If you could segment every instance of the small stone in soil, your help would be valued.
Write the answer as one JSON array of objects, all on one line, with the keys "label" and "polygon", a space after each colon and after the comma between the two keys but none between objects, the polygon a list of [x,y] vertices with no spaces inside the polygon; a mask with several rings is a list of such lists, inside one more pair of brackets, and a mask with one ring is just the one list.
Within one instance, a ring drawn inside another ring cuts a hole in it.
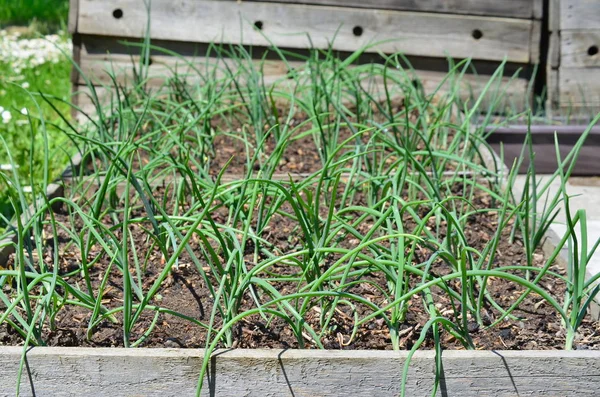
[{"label": "small stone in soil", "polygon": [[479,325],[477,322],[473,321],[472,321],[468,323],[468,329],[469,333],[474,333],[478,331],[479,329]]},{"label": "small stone in soil", "polygon": [[502,339],[512,339],[512,333],[510,329],[511,328],[508,328],[500,330],[499,335]]},{"label": "small stone in soil", "polygon": [[170,348],[179,348],[184,347],[184,344],[177,338],[167,338],[164,343],[165,347]]}]

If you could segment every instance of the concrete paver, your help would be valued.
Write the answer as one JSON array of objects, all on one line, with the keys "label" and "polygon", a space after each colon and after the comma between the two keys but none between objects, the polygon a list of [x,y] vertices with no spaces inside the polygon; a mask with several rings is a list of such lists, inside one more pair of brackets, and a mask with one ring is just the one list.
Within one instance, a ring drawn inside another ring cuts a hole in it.
[{"label": "concrete paver", "polygon": [[[587,243],[588,251],[592,249],[593,245],[600,239],[600,178],[596,177],[573,177],[569,179],[566,187],[569,198],[570,211],[572,216],[580,209],[585,209],[586,213],[587,227]],[[566,215],[563,203],[559,203],[560,211],[547,234],[551,244],[554,246],[567,234]],[[588,263],[587,270],[587,279],[600,273],[600,248],[594,254]],[[526,178],[523,174],[516,177],[514,188],[515,193],[519,193],[523,191]],[[560,182],[557,178],[549,185],[548,194],[552,197],[560,190]],[[600,296],[596,296],[596,303],[598,304],[591,308],[593,317],[597,318],[600,317]],[[560,254],[566,265],[568,259],[568,250],[566,246]],[[576,229],[579,245],[581,245],[580,225],[576,224]],[[542,176],[537,177],[542,184],[549,180],[551,176]],[[538,203],[538,211],[542,212],[544,203],[543,197]]]}]

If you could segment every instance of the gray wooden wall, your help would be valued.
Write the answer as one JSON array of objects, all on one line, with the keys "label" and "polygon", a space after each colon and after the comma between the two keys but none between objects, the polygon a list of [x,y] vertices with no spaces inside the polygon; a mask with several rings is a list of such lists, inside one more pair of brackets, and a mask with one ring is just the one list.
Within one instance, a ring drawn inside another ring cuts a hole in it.
[{"label": "gray wooden wall", "polygon": [[[518,68],[531,69],[540,62],[540,50],[543,0],[405,0],[279,0],[251,1],[221,0],[152,0],[150,35],[156,44],[182,54],[185,60],[199,66],[207,62],[207,44],[215,42],[267,47],[273,44],[281,48],[300,50],[312,47],[327,48],[331,43],[334,50],[351,52],[373,42],[382,42],[366,52],[403,53],[414,61],[425,87],[434,88],[443,78],[447,69],[446,58],[472,58],[481,76],[469,75],[465,77],[465,95],[479,95],[488,75],[505,59],[511,65],[506,71],[505,86],[513,110],[523,109],[531,99],[528,75],[514,80],[508,77]],[[128,48],[118,43],[122,40],[138,40],[144,36],[147,26],[147,11],[142,0],[71,0],[70,30],[74,35],[74,56],[84,74],[99,87],[110,83],[106,70],[113,72],[120,82],[132,76],[132,61],[139,61],[139,49]],[[151,57],[150,84],[159,84],[166,74],[183,61],[174,57],[156,54]],[[265,73],[272,80],[288,72],[284,64],[273,60],[268,63]],[[75,71],[73,78],[76,90],[86,91],[82,74]]]},{"label": "gray wooden wall", "polygon": [[549,21],[550,39],[548,71],[549,106],[556,111],[558,115],[574,114],[572,115],[592,114],[600,111],[600,0],[550,0],[550,17]]}]

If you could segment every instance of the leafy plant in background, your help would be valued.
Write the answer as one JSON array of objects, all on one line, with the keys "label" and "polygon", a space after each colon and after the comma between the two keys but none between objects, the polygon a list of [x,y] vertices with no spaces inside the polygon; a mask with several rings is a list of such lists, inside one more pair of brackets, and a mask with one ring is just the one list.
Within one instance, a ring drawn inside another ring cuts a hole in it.
[{"label": "leafy plant in background", "polygon": [[[59,130],[63,124],[56,111],[69,114],[69,107],[66,103],[70,98],[70,63],[65,55],[70,53],[71,42],[67,37],[55,34],[39,38],[25,39],[18,34],[0,30],[0,133],[4,138],[4,144],[0,146],[0,165],[14,166],[22,184],[26,186],[37,185],[46,178],[56,178],[66,166],[73,152],[69,139]],[[0,186],[0,214],[4,218],[9,218],[13,215],[5,186]],[[55,106],[56,110],[39,95],[41,91]],[[6,226],[6,221],[0,217],[0,231]],[[49,153],[45,153],[43,143],[47,139]],[[54,160],[48,163],[44,161],[46,154]],[[7,154],[11,153],[11,164]]]}]

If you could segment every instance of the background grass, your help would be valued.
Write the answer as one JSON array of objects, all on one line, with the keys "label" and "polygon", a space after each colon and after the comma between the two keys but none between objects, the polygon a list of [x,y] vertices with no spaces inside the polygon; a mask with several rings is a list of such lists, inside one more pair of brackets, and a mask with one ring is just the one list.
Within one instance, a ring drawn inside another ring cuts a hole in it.
[{"label": "background grass", "polygon": [[[31,66],[18,70],[10,62],[1,60],[11,54],[2,54],[0,48],[0,106],[11,113],[12,119],[7,123],[0,122],[0,134],[7,144],[0,144],[0,164],[12,163],[18,167],[19,178],[25,186],[35,184],[44,179],[44,167],[43,162],[46,137],[51,160],[48,171],[50,179],[56,176],[67,166],[70,150],[68,143],[60,129],[64,124],[50,105],[41,98],[40,93],[69,101],[71,88],[70,79],[71,62],[65,57],[56,63],[48,62],[38,66]],[[32,38],[63,31],[67,21],[69,4],[69,0],[0,0],[0,29],[15,30],[14,26],[25,26],[18,29],[21,38]],[[0,231],[5,225],[2,216],[8,218],[12,215],[5,188],[0,185]],[[68,106],[57,100],[53,103],[65,116],[70,113]],[[28,109],[30,118],[20,113],[23,108]]]},{"label": "background grass", "polygon": [[69,0],[0,0],[0,27],[4,27],[12,25],[29,25],[33,23],[37,24],[39,30],[45,30],[41,33],[48,33],[48,31],[56,31],[65,24],[68,14],[69,4]]}]

